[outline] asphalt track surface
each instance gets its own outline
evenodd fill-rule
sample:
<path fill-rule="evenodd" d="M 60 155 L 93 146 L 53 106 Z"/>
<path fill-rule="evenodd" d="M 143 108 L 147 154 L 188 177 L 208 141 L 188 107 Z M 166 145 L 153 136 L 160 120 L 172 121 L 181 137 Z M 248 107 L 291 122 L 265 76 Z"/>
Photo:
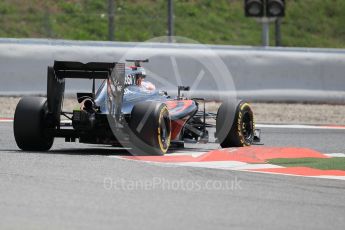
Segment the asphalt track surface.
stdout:
<path fill-rule="evenodd" d="M 118 159 L 111 156 L 124 154 L 123 150 L 64 142 L 60 139 L 55 142 L 53 151 L 41 153 L 18 151 L 13 137 L 12 123 L 0 123 L 0 229 L 188 229 L 345 229 L 345 181 L 337 180 L 299 177 L 213 169 L 170 166 Z M 263 143 L 268 146 L 284 146 L 309 147 L 325 153 L 345 152 L 345 130 L 317 130 L 262 128 Z M 218 188 L 204 187 L 210 181 L 230 182 L 235 186 Z M 216 147 L 213 143 L 202 147 L 211 149 Z M 194 152 L 202 150 L 190 148 L 184 151 Z M 135 181 L 137 186 L 128 186 Z M 143 186 L 142 182 L 147 182 L 148 187 Z"/>

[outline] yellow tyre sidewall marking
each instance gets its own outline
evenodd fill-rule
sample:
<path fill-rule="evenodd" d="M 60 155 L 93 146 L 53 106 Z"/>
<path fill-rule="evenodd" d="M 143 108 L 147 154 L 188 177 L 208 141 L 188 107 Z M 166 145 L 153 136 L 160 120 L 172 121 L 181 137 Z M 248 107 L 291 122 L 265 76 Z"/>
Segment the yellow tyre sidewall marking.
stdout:
<path fill-rule="evenodd" d="M 161 138 L 161 134 L 160 129 L 161 124 L 164 113 L 165 112 L 169 113 L 168 112 L 168 110 L 166 106 L 165 106 L 161 109 L 159 117 L 159 125 L 157 129 L 158 129 L 157 136 L 160 149 L 164 154 L 166 153 L 168 149 L 170 144 L 171 134 L 171 130 L 170 130 L 167 140 L 167 148 L 164 148 Z"/>
<path fill-rule="evenodd" d="M 242 111 L 247 107 L 252 111 L 249 103 L 243 103 L 240 108 L 239 113 L 238 119 L 237 122 L 238 126 L 238 130 L 237 130 L 239 135 L 241 139 L 241 141 L 240 139 L 242 145 L 244 146 L 248 146 L 251 144 L 246 143 L 243 135 L 241 129 L 241 123 L 242 115 Z M 252 116 L 253 122 L 253 128 L 255 131 L 255 125 L 254 116 Z"/>

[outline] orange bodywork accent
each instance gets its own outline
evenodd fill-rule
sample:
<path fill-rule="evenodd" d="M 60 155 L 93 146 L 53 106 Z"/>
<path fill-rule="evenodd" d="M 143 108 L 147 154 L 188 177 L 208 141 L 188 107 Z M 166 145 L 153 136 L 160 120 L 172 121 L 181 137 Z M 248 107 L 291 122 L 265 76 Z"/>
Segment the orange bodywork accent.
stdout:
<path fill-rule="evenodd" d="M 165 103 L 167 106 L 169 111 L 170 110 L 171 110 L 177 107 L 177 101 L 166 101 Z"/>
<path fill-rule="evenodd" d="M 193 104 L 193 100 L 175 100 L 173 101 L 166 101 L 165 103 L 167 106 L 170 113 L 171 114 L 179 113 L 180 112 L 186 109 Z M 177 108 L 179 109 L 176 109 Z"/>
<path fill-rule="evenodd" d="M 187 120 L 186 119 L 182 119 L 180 120 L 175 120 L 171 121 L 171 140 L 175 140 L 177 138 L 185 124 Z"/>
<path fill-rule="evenodd" d="M 167 105 L 170 115 L 174 115 L 179 113 L 183 111 L 189 107 L 193 105 L 194 101 L 192 100 L 173 100 L 169 101 L 166 101 L 165 104 Z M 171 121 L 171 140 L 176 140 L 178 137 L 182 129 L 187 121 L 189 117 L 190 116 L 187 117 L 182 119 L 174 120 Z"/>

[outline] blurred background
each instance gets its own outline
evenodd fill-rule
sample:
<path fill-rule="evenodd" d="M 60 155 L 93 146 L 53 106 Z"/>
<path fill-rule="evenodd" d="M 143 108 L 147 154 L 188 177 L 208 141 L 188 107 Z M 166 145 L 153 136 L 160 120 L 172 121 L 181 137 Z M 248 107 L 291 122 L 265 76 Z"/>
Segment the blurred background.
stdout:
<path fill-rule="evenodd" d="M 85 40 L 144 41 L 159 36 L 166 36 L 168 32 L 168 0 L 70 0 L 66 1 L 62 0 L 0 0 L 0 37 L 7 38 L 43 38 Z M 174 35 L 189 38 L 205 44 L 246 45 L 260 46 L 262 44 L 261 35 L 262 28 L 260 23 L 252 18 L 244 17 L 244 0 L 174 0 L 173 10 L 174 20 Z M 312 47 L 345 48 L 345 0 L 286 0 L 286 12 L 281 21 L 281 46 L 294 47 Z M 270 45 L 275 46 L 273 22 L 270 32 Z M 112 31 L 109 31 L 109 18 L 112 22 Z"/>

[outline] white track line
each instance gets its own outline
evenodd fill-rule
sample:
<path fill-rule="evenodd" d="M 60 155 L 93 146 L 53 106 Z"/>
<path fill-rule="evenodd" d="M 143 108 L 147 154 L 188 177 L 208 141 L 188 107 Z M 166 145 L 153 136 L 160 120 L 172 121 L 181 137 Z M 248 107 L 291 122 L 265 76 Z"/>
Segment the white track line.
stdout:
<path fill-rule="evenodd" d="M 292 125 L 286 124 L 282 125 L 276 124 L 257 124 L 256 127 L 259 128 L 275 128 L 292 129 L 322 129 L 333 130 L 335 129 L 340 130 L 345 130 L 345 126 L 329 126 L 305 125 Z"/>
<path fill-rule="evenodd" d="M 333 157 L 331 158 L 336 157 L 345 157 L 345 154 L 343 153 L 325 153 L 327 154 L 323 154 L 329 157 Z"/>
<path fill-rule="evenodd" d="M 333 179 L 341 180 L 345 180 L 345 176 L 309 176 L 311 177 L 318 178 Z"/>
<path fill-rule="evenodd" d="M 13 120 L 5 119 L 0 119 L 0 122 L 3 123 L 9 123 L 13 122 Z"/>
<path fill-rule="evenodd" d="M 173 163 L 170 164 L 176 164 L 176 165 L 193 167 L 204 168 L 208 168 L 227 169 L 232 169 L 243 166 L 248 165 L 248 164 L 244 162 L 234 161 L 209 161 L 207 162 L 191 162 Z"/>
<path fill-rule="evenodd" d="M 13 122 L 13 119 L 11 118 L 0 118 L 0 123 Z M 60 124 L 70 124 L 73 122 L 69 120 L 64 120 L 60 122 L 62 123 Z"/>
<path fill-rule="evenodd" d="M 193 162 L 173 163 L 182 166 L 198 167 L 205 168 L 225 169 L 240 170 L 263 169 L 262 168 L 268 169 L 266 168 L 283 168 L 280 166 L 269 164 L 251 164 L 243 162 L 235 161 L 209 161 L 207 162 Z"/>
<path fill-rule="evenodd" d="M 286 176 L 297 177 L 314 178 L 328 179 L 339 180 L 345 180 L 345 176 L 332 176 L 328 175 L 318 176 L 310 176 L 300 175 L 292 174 L 282 173 L 272 172 L 258 171 L 242 170 L 237 170 L 239 171 L 243 171 L 257 173 L 268 174 L 281 175 Z"/>
<path fill-rule="evenodd" d="M 315 129 L 334 130 L 345 130 L 345 126 L 335 126 L 337 125 L 331 126 L 325 126 L 319 125 L 321 126 L 315 125 L 302 125 L 284 124 L 256 124 L 256 127 L 259 128 L 271 128 L 290 129 Z M 1 119 L 0 117 L 0 123 L 8 123 L 13 122 L 13 119 L 9 118 L 5 119 Z M 69 120 L 63 120 L 62 123 L 69 124 L 72 122 Z"/>

